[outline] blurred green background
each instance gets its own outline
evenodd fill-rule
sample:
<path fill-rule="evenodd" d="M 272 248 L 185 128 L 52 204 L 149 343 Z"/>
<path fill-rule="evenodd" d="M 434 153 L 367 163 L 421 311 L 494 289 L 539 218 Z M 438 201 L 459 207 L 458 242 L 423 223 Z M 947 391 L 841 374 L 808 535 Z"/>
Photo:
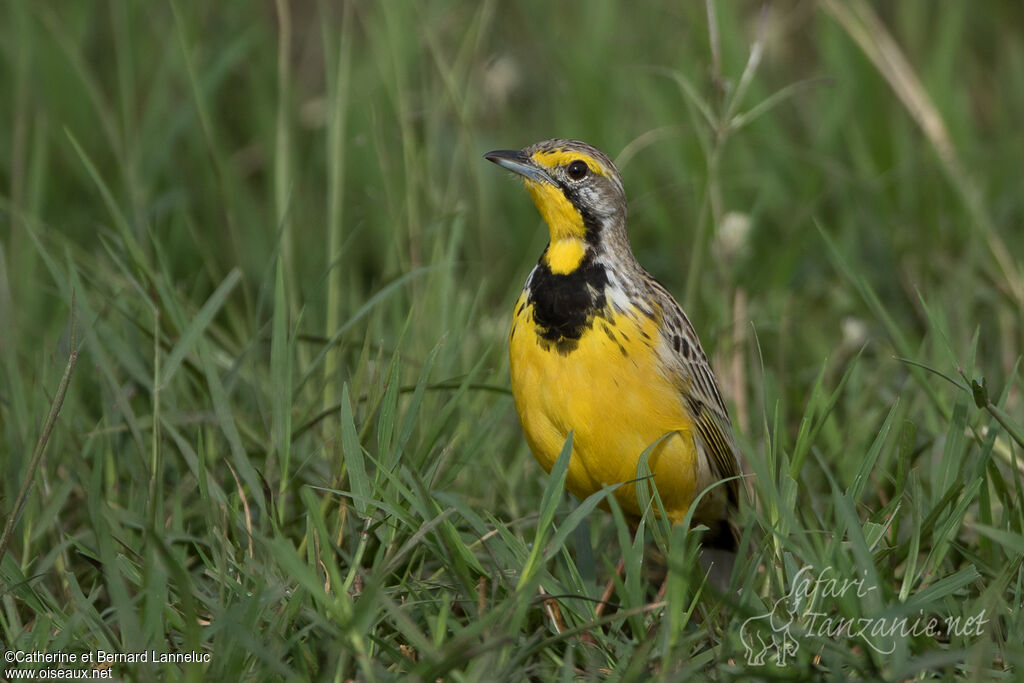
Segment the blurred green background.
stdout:
<path fill-rule="evenodd" d="M 512 304 L 548 236 L 527 196 L 481 154 L 559 136 L 586 140 L 617 160 L 630 201 L 630 232 L 637 258 L 684 304 L 716 366 L 758 486 L 749 526 L 771 537 L 747 567 L 767 605 L 787 590 L 778 563 L 827 563 L 844 549 L 821 540 L 844 508 L 835 493 L 859 482 L 850 508 L 879 535 L 870 555 L 891 600 L 971 566 L 981 573 L 935 603 L 1003 606 L 1008 615 L 979 643 L 908 642 L 891 661 L 852 647 L 804 648 L 797 671 L 832 670 L 851 675 L 944 675 L 1011 669 L 1022 651 L 1011 589 L 1024 548 L 1018 479 L 1024 235 L 1024 6 L 1019 2 L 821 1 L 652 3 L 582 2 L 13 2 L 0 8 L 0 505 L 6 520 L 26 479 L 34 485 L 0 565 L 0 641 L 22 649 L 213 650 L 213 663 L 173 670 L 185 677 L 450 676 L 466 680 L 565 675 L 738 673 L 737 611 L 704 616 L 718 631 L 685 621 L 645 639 L 638 623 L 605 625 L 598 654 L 557 633 L 516 586 L 547 480 L 524 445 L 507 387 L 506 335 Z M 544 591 L 600 594 L 617 539 L 613 517 L 600 513 L 545 570 Z M 56 429 L 43 429 L 70 351 L 73 296 L 78 361 Z M 985 376 L 994 409 L 978 409 L 964 382 Z M 116 675 L 161 678 L 167 669 L 115 669 Z M 587 603 L 565 608 L 570 623 L 586 623 Z M 31 456 L 43 433 L 47 455 L 36 470 Z M 907 526 L 917 531 L 917 550 L 907 551 Z"/>

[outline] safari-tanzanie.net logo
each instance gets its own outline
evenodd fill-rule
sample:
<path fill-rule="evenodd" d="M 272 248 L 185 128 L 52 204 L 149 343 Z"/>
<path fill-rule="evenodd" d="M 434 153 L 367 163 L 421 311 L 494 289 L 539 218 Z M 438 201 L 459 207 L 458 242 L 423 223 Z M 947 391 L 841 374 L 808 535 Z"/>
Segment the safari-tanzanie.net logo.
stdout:
<path fill-rule="evenodd" d="M 973 615 L 938 615 L 919 610 L 910 616 L 889 614 L 852 617 L 836 614 L 837 601 L 850 597 L 864 599 L 879 589 L 864 578 L 843 578 L 829 565 L 815 574 L 813 566 L 805 566 L 796 573 L 790 592 L 774 602 L 770 611 L 750 617 L 743 622 L 740 633 L 745 652 L 746 664 L 759 667 L 772 659 L 779 666 L 786 666 L 789 658 L 798 654 L 802 639 L 819 638 L 854 640 L 867 646 L 882 654 L 892 654 L 895 650 L 897 641 L 920 636 L 980 637 L 988 620 L 984 609 Z"/>

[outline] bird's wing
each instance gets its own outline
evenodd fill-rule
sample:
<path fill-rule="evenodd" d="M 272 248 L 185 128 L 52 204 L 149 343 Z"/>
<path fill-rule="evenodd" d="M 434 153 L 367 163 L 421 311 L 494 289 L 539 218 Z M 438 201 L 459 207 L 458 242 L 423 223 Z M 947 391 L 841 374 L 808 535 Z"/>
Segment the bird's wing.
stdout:
<path fill-rule="evenodd" d="M 693 327 L 683 310 L 660 284 L 654 283 L 661 296 L 665 338 L 666 365 L 680 390 L 684 404 L 694 423 L 697 439 L 718 479 L 726 479 L 741 474 L 739 450 L 735 443 L 730 419 L 719 390 L 714 374 Z M 738 480 L 734 479 L 726 484 L 728 501 L 733 505 L 738 504 Z"/>

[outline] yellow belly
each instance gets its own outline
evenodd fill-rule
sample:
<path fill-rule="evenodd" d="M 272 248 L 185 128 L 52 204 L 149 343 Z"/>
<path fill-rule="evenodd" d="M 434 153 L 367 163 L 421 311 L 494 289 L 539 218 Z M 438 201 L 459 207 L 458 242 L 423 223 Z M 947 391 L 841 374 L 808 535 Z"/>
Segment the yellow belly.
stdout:
<path fill-rule="evenodd" d="M 643 315 L 614 314 L 606 321 L 598 317 L 571 352 L 563 353 L 537 335 L 530 308 L 521 297 L 510 337 L 511 386 L 515 403 L 529 447 L 547 472 L 551 469 L 569 433 L 573 431 L 573 450 L 566 481 L 567 489 L 582 499 L 606 485 L 634 480 L 640 455 L 653 443 L 670 433 L 651 453 L 648 462 L 668 517 L 674 522 L 681 521 L 697 493 L 698 468 L 692 422 L 685 409 L 679 388 L 661 371 L 654 347 L 659 341 L 657 322 Z M 641 515 L 634 484 L 627 484 L 616 489 L 616 497 L 626 514 Z"/>

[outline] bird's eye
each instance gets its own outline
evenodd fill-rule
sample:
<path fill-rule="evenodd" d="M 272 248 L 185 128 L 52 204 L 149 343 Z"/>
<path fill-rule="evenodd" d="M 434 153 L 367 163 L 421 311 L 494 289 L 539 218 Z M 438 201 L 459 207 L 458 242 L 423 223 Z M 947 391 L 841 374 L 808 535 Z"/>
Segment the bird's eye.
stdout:
<path fill-rule="evenodd" d="M 575 160 L 568 165 L 567 170 L 568 176 L 573 180 L 580 180 L 586 176 L 588 171 L 588 166 L 583 160 Z"/>

